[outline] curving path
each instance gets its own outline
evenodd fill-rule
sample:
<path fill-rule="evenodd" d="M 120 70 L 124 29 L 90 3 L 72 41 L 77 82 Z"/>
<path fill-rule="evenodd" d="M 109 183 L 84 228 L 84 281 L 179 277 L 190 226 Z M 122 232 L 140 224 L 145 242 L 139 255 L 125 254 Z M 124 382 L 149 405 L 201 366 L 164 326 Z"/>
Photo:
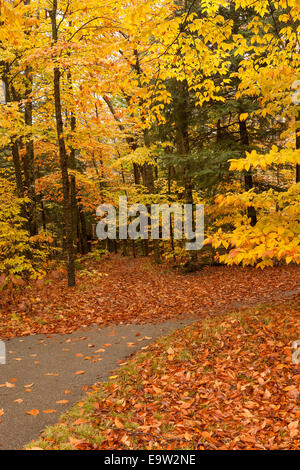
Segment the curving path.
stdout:
<path fill-rule="evenodd" d="M 108 327 L 101 329 L 96 327 L 85 330 L 80 330 L 68 335 L 32 335 L 5 341 L 6 345 L 6 364 L 0 366 L 0 450 L 14 449 L 18 450 L 33 439 L 37 438 L 40 432 L 48 425 L 55 424 L 58 420 L 59 416 L 84 396 L 87 386 L 107 379 L 118 363 L 159 337 L 192 322 L 191 320 L 171 321 L 159 324 L 139 325 L 123 325 Z M 37 415 L 26 414 L 33 410 L 40 410 Z M 45 414 L 44 410 L 51 411 Z"/>
<path fill-rule="evenodd" d="M 156 324 L 134 324 L 111 326 L 103 328 L 95 327 L 78 330 L 70 334 L 44 335 L 32 335 L 5 340 L 6 350 L 6 364 L 0 364 L 0 450 L 22 449 L 25 444 L 38 437 L 39 433 L 47 426 L 57 422 L 60 415 L 80 400 L 91 385 L 108 379 L 112 371 L 125 359 L 154 340 L 186 325 L 201 320 L 194 317 L 185 317 Z M 254 306 L 255 302 L 244 304 L 234 301 L 220 312 L 206 312 L 207 316 Z M 277 297 L 291 299 L 300 294 L 300 289 L 281 293 Z M 271 299 L 261 298 L 259 303 L 276 300 L 276 295 Z"/>

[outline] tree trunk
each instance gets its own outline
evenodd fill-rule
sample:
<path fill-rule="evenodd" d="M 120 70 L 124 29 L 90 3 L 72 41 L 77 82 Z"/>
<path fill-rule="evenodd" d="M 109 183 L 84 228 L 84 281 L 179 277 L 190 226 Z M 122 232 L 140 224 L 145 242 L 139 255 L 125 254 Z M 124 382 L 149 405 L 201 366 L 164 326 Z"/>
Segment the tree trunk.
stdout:
<path fill-rule="evenodd" d="M 36 205 L 35 182 L 34 157 L 34 145 L 31 134 L 31 131 L 28 137 L 27 135 L 25 146 L 25 153 L 23 161 L 24 163 L 24 167 L 25 185 L 30 202 L 28 207 L 29 211 L 29 230 L 31 235 L 37 235 L 37 214 Z M 32 67 L 27 66 L 25 70 L 26 81 L 25 102 L 25 111 L 24 115 L 25 121 L 25 125 L 31 128 L 33 123 L 32 108 L 32 99 L 31 95 L 32 91 Z"/>
<path fill-rule="evenodd" d="M 189 154 L 190 150 L 188 130 L 188 109 L 189 95 L 186 81 L 182 82 L 177 82 L 177 93 L 175 111 L 175 122 L 176 132 L 177 152 L 183 158 L 184 156 L 186 162 L 183 168 L 182 167 L 185 189 L 185 203 L 194 206 L 193 195 L 193 184 L 191 175 L 191 171 L 189 159 Z M 197 251 L 191 250 L 189 255 L 191 265 L 197 264 Z M 195 227 L 194 210 L 192 212 L 192 223 L 193 231 L 195 231 Z"/>
<path fill-rule="evenodd" d="M 54 87 L 54 98 L 56 123 L 57 137 L 59 148 L 60 165 L 61 171 L 63 191 L 63 198 L 65 221 L 65 234 L 66 240 L 67 262 L 68 284 L 70 287 L 75 285 L 75 266 L 73 242 L 72 219 L 72 209 L 70 197 L 70 189 L 68 169 L 68 161 L 64 136 L 63 131 L 62 109 L 61 102 L 60 79 L 60 69 L 56 66 L 54 69 L 54 79 L 53 83 Z M 53 43 L 57 42 L 57 26 L 56 22 L 57 18 L 57 0 L 53 0 L 53 8 L 51 12 L 52 32 Z"/>
<path fill-rule="evenodd" d="M 247 128 L 246 121 L 240 121 L 239 119 L 239 126 L 241 143 L 245 148 L 249 147 L 249 137 Z M 253 188 L 253 179 L 251 170 L 245 172 L 244 177 L 244 182 L 246 191 L 248 191 Z M 256 210 L 253 206 L 249 206 L 247 210 L 248 216 L 249 217 L 251 226 L 255 226 L 257 222 Z"/>
<path fill-rule="evenodd" d="M 80 225 L 80 234 L 81 252 L 83 255 L 88 253 L 90 251 L 91 247 L 90 243 L 88 241 L 88 237 L 86 224 L 85 215 L 82 206 L 79 200 L 77 205 L 78 209 L 78 213 Z"/>
<path fill-rule="evenodd" d="M 300 112 L 299 110 L 297 120 L 299 125 L 297 126 L 296 133 L 296 149 L 300 149 Z M 296 183 L 300 183 L 300 164 L 296 164 Z"/>
<path fill-rule="evenodd" d="M 18 144 L 15 140 L 11 145 L 13 160 L 15 173 L 15 177 L 17 190 L 18 197 L 23 198 L 24 198 L 24 188 L 22 174 L 21 163 L 19 153 L 19 149 Z"/>
<path fill-rule="evenodd" d="M 175 248 L 174 244 L 174 240 L 173 227 L 172 220 L 170 217 L 170 236 L 171 240 L 170 240 L 172 252 L 173 252 L 173 257 L 174 261 L 176 261 L 176 257 L 174 252 Z M 168 192 L 169 198 L 171 195 L 171 184 L 172 172 L 172 168 L 170 164 L 168 167 Z"/>

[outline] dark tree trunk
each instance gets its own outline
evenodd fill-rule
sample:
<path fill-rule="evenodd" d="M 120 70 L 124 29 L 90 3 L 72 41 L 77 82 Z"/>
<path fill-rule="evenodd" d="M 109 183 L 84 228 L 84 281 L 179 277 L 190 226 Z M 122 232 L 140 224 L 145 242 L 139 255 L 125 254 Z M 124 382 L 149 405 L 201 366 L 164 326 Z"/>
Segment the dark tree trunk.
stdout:
<path fill-rule="evenodd" d="M 248 131 L 246 123 L 246 121 L 240 121 L 239 119 L 239 126 L 241 143 L 244 147 L 245 149 L 250 146 L 249 145 L 249 138 Z M 253 179 L 251 170 L 245 172 L 244 177 L 244 182 L 246 191 L 248 191 L 253 188 Z M 249 217 L 251 226 L 255 226 L 257 222 L 256 210 L 253 206 L 249 206 L 247 210 L 248 216 Z"/>
<path fill-rule="evenodd" d="M 30 202 L 27 206 L 27 215 L 30 235 L 34 236 L 38 233 L 37 212 L 37 203 L 35 191 L 35 178 L 34 145 L 32 138 L 31 132 L 26 136 L 25 147 L 25 154 L 23 159 L 24 179 L 24 186 Z M 24 118 L 25 124 L 30 129 L 33 123 L 32 102 L 32 86 L 33 82 L 32 77 L 32 67 L 26 65 L 25 70 L 26 83 L 25 86 L 25 93 Z M 25 5 L 30 5 L 30 0 L 24 0 Z M 28 32 L 24 32 L 28 35 Z"/>
<path fill-rule="evenodd" d="M 146 257 L 148 257 L 149 253 L 149 248 L 148 239 L 144 239 L 143 241 L 142 239 L 142 245 L 143 255 Z"/>
<path fill-rule="evenodd" d="M 64 136 L 63 132 L 64 130 L 62 115 L 60 83 L 60 69 L 56 66 L 54 69 L 54 95 L 55 109 L 56 123 L 57 137 L 59 148 L 60 165 L 61 171 L 63 191 L 63 198 L 65 221 L 65 234 L 66 240 L 67 262 L 68 284 L 70 287 L 75 285 L 75 265 L 73 241 L 72 220 L 72 209 L 70 195 L 70 189 L 68 169 L 68 161 Z M 53 0 L 53 8 L 51 12 L 52 30 L 52 38 L 54 43 L 57 42 L 57 0 Z"/>
<path fill-rule="evenodd" d="M 168 192 L 169 198 L 171 195 L 171 186 L 172 172 L 172 168 L 170 164 L 168 167 Z M 174 240 L 173 227 L 172 221 L 170 218 L 170 233 L 171 241 L 170 239 L 171 244 L 171 248 L 173 252 L 174 253 L 175 248 L 174 244 Z M 175 262 L 176 261 L 176 257 L 175 254 L 173 254 L 173 258 Z"/>
<path fill-rule="evenodd" d="M 76 181 L 75 175 L 73 173 L 70 178 L 70 192 L 72 212 L 72 217 L 73 239 L 75 239 L 78 235 L 80 239 L 79 242 L 80 250 L 82 254 L 88 253 L 89 249 L 87 237 L 87 232 L 84 211 L 80 202 L 77 198 Z M 75 149 L 71 145 L 70 154 L 70 167 L 72 170 L 76 170 L 76 160 Z M 74 113 L 72 110 L 71 114 L 70 125 L 71 133 L 75 132 L 76 128 L 76 118 Z M 72 78 L 70 72 L 68 74 L 68 79 L 71 93 L 72 91 Z"/>
<path fill-rule="evenodd" d="M 296 132 L 296 149 L 300 149 L 300 128 L 298 125 Z M 296 164 L 296 183 L 300 183 L 300 164 Z M 297 120 L 299 123 L 300 125 L 300 113 L 299 111 Z"/>
<path fill-rule="evenodd" d="M 11 145 L 13 160 L 15 173 L 15 177 L 17 190 L 18 197 L 23 198 L 24 198 L 24 188 L 22 174 L 21 162 L 19 154 L 19 149 L 18 144 L 15 140 Z"/>
<path fill-rule="evenodd" d="M 127 241 L 128 240 L 124 239 L 121 244 L 122 250 L 121 252 L 122 256 L 128 256 L 128 246 Z"/>
<path fill-rule="evenodd" d="M 24 163 L 24 169 L 25 185 L 28 197 L 30 201 L 28 208 L 29 220 L 29 230 L 31 235 L 36 235 L 38 230 L 37 227 L 37 214 L 36 205 L 35 182 L 34 157 L 34 146 L 33 141 L 30 134 L 30 136 L 27 136 L 25 146 L 25 153 L 23 161 Z M 27 66 L 25 70 L 26 81 L 25 104 L 25 114 L 24 112 L 25 122 L 26 126 L 31 127 L 33 122 L 32 109 L 32 99 L 31 95 L 32 91 L 32 67 Z"/>
<path fill-rule="evenodd" d="M 193 195 L 193 184 L 191 174 L 191 169 L 189 159 L 189 154 L 190 150 L 188 130 L 188 113 L 189 95 L 186 82 L 177 82 L 177 93 L 175 111 L 175 119 L 176 135 L 177 151 L 181 158 L 185 158 L 185 163 L 182 169 L 185 188 L 185 203 L 194 206 Z M 193 265 L 197 263 L 197 252 L 191 249 L 190 254 L 190 263 Z M 194 211 L 192 211 L 192 226 L 194 232 L 195 228 Z"/>
<path fill-rule="evenodd" d="M 154 180 L 153 169 L 153 165 L 150 164 L 146 162 L 140 168 L 143 180 L 143 185 L 148 189 L 149 193 L 153 193 L 154 191 Z M 151 143 L 148 130 L 144 130 L 144 146 L 149 147 Z"/>
<path fill-rule="evenodd" d="M 87 254 L 90 250 L 91 246 L 88 241 L 88 237 L 86 224 L 85 215 L 82 206 L 78 200 L 78 211 L 80 226 L 80 233 L 81 249 L 81 253 L 83 254 Z"/>
<path fill-rule="evenodd" d="M 17 139 L 13 138 L 11 140 L 11 149 L 13 160 L 15 176 L 16 186 L 17 190 L 17 194 L 19 198 L 24 198 L 25 194 L 24 184 L 23 180 L 21 159 L 19 152 L 19 144 Z M 8 69 L 2 78 L 5 84 L 6 102 L 11 102 L 12 98 L 7 78 Z M 29 227 L 29 218 L 30 216 L 28 212 L 28 208 L 24 205 L 22 209 L 23 215 L 28 221 L 28 229 Z"/>
<path fill-rule="evenodd" d="M 133 239 L 131 240 L 132 244 L 132 250 L 133 258 L 136 258 L 136 253 L 135 240 Z"/>
<path fill-rule="evenodd" d="M 42 199 L 40 201 L 41 212 L 42 218 L 42 223 L 43 229 L 45 232 L 47 228 L 46 221 L 46 216 L 44 208 L 44 205 Z"/>
<path fill-rule="evenodd" d="M 125 129 L 116 113 L 115 109 L 110 99 L 105 95 L 104 94 L 103 98 L 107 105 L 112 115 L 117 123 L 119 128 L 121 132 L 125 132 Z M 134 183 L 136 184 L 140 184 L 140 167 L 137 163 L 133 163 L 133 169 Z M 129 148 L 132 151 L 136 150 L 137 146 L 137 142 L 135 138 L 131 136 L 126 136 L 125 138 Z"/>
<path fill-rule="evenodd" d="M 76 195 L 76 182 L 75 175 L 71 173 L 70 180 L 70 194 L 71 200 L 72 216 L 72 220 L 73 238 L 75 241 L 77 231 L 78 219 L 78 213 Z M 70 165 L 70 169 L 76 170 L 75 150 L 71 145 L 70 154 L 70 160 L 69 158 Z M 76 127 L 76 119 L 73 112 L 71 112 L 70 126 L 71 132 L 74 132 Z M 69 73 L 68 76 L 69 81 L 71 80 L 71 76 Z"/>
<path fill-rule="evenodd" d="M 14 166 L 17 191 L 18 197 L 24 198 L 24 187 L 22 173 L 21 158 L 20 160 L 18 140 L 12 139 L 11 142 L 11 148 Z M 5 84 L 5 98 L 7 103 L 12 101 L 8 82 L 7 77 L 8 70 L 7 69 L 2 78 Z M 0 61 L 0 65 L 4 65 L 1 63 Z"/>
<path fill-rule="evenodd" d="M 140 184 L 140 172 L 139 165 L 138 165 L 135 163 L 133 163 L 134 182 L 136 185 L 139 184 Z"/>

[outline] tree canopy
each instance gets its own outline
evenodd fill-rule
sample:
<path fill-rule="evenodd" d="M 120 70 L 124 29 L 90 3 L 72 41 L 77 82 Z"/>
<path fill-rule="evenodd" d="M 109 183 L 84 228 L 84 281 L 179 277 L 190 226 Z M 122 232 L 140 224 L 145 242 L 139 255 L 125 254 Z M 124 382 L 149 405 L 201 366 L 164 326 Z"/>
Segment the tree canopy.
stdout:
<path fill-rule="evenodd" d="M 205 204 L 205 247 L 197 253 L 186 253 L 182 242 L 174 239 L 171 229 L 171 240 L 141 240 L 132 243 L 134 257 L 139 250 L 146 256 L 153 251 L 157 263 L 163 258 L 198 261 L 216 263 L 251 265 L 263 268 L 278 263 L 300 263 L 300 237 L 299 30 L 300 6 L 297 0 L 88 0 L 83 3 L 76 0 L 5 0 L 0 2 L 0 76 L 5 100 L 0 106 L 0 270 L 8 279 L 20 276 L 40 277 L 55 260 L 65 257 L 70 287 L 75 284 L 76 252 L 86 254 L 93 243 L 100 250 L 105 246 L 95 239 L 96 209 L 100 203 L 117 203 L 119 196 L 127 195 L 129 202 L 149 205 L 153 203 Z M 107 242 L 106 250 L 121 249 L 124 255 L 128 254 L 129 243 L 117 239 L 114 244 Z"/>

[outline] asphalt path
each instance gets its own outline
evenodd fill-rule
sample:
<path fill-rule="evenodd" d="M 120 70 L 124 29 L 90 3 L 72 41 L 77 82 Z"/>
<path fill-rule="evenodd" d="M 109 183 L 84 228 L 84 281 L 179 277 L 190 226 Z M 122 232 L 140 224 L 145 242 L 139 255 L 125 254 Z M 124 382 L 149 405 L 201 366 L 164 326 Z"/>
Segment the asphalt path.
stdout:
<path fill-rule="evenodd" d="M 111 326 L 101 329 L 97 326 L 91 328 L 78 330 L 66 335 L 32 335 L 5 340 L 6 363 L 2 365 L 3 347 L 0 351 L 0 450 L 19 450 L 32 440 L 36 439 L 46 426 L 56 423 L 62 413 L 69 409 L 78 401 L 85 396 L 88 387 L 98 382 L 106 381 L 119 364 L 133 354 L 158 338 L 194 322 L 196 318 L 183 317 L 179 320 L 171 320 L 163 323 L 140 325 L 134 324 Z M 300 288 L 292 291 L 279 292 L 278 300 L 295 298 L 300 292 Z M 255 302 L 247 305 L 234 301 L 227 306 L 227 310 L 238 310 L 254 306 Z M 271 299 L 261 298 L 260 303 L 270 301 Z M 272 300 L 276 300 L 276 294 Z"/>
<path fill-rule="evenodd" d="M 107 380 L 111 373 L 122 361 L 154 340 L 184 326 L 193 321 L 185 319 L 180 321 L 169 321 L 159 324 L 137 325 L 133 324 L 127 325 L 112 326 L 100 329 L 96 327 L 83 330 L 79 330 L 67 335 L 34 335 L 10 339 L 5 341 L 6 351 L 6 364 L 0 364 L 0 450 L 19 450 L 32 440 L 37 438 L 42 430 L 47 426 L 57 422 L 61 414 L 70 408 L 85 395 L 87 387 L 99 382 Z"/>

